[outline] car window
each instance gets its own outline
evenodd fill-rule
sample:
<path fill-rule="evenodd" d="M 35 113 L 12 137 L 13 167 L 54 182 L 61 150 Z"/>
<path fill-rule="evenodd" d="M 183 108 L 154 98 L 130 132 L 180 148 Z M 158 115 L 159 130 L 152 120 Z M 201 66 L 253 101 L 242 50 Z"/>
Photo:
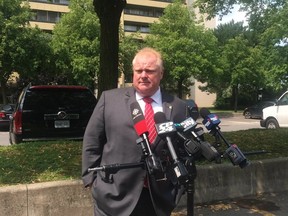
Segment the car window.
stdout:
<path fill-rule="evenodd" d="M 285 94 L 279 101 L 279 105 L 288 105 L 288 94 Z"/>
<path fill-rule="evenodd" d="M 87 109 L 94 108 L 96 100 L 94 96 L 89 90 L 81 89 L 35 89 L 26 91 L 25 100 L 23 105 L 23 109 L 27 110 L 31 110 L 35 109 L 39 110 L 48 109 L 54 110 L 60 107 L 72 110 L 75 109 Z"/>

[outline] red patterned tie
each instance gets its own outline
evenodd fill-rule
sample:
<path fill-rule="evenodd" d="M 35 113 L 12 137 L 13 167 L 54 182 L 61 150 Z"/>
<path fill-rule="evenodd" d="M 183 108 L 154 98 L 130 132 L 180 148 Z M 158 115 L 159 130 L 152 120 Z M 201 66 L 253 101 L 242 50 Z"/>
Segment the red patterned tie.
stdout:
<path fill-rule="evenodd" d="M 147 98 L 143 98 L 143 99 L 145 103 L 145 118 L 149 134 L 148 133 L 148 138 L 151 144 L 152 143 L 153 143 L 156 137 L 156 133 L 154 117 L 154 112 L 151 104 L 153 101 L 153 99 L 148 97 Z"/>

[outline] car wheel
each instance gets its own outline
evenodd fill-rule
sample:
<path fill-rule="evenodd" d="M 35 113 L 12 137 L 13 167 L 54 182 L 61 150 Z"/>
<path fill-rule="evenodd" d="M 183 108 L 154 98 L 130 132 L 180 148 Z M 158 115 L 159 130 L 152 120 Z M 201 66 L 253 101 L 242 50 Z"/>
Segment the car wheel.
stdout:
<path fill-rule="evenodd" d="M 247 110 L 244 114 L 245 119 L 250 119 L 251 117 L 251 113 L 248 111 Z"/>
<path fill-rule="evenodd" d="M 277 120 L 273 119 L 268 119 L 266 123 L 266 129 L 275 129 L 279 128 L 279 126 Z"/>

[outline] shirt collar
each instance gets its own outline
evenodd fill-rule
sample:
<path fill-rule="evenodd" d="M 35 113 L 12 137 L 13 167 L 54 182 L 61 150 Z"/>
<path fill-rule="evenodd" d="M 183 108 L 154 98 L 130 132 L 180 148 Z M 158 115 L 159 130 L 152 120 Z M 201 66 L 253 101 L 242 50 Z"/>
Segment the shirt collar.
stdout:
<path fill-rule="evenodd" d="M 152 98 L 154 101 L 155 102 L 158 104 L 161 104 L 162 103 L 162 99 L 160 87 L 158 89 L 150 98 Z M 142 97 L 136 90 L 136 100 L 138 101 L 143 99 L 143 95 Z"/>

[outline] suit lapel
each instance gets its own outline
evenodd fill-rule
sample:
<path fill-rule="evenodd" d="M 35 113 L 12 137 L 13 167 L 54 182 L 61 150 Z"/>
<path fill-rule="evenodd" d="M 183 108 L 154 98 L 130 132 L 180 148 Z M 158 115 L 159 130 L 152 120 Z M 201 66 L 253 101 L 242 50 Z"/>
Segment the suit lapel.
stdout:
<path fill-rule="evenodd" d="M 125 93 L 124 99 L 126 103 L 126 107 L 129 112 L 130 113 L 131 113 L 130 108 L 130 107 L 133 102 L 136 102 L 135 90 L 133 89 L 135 88 L 129 87 Z M 132 119 L 132 114 L 131 116 L 131 121 Z"/>
<path fill-rule="evenodd" d="M 165 114 L 167 120 L 170 120 L 171 118 L 173 107 L 171 103 L 170 104 L 171 98 L 172 97 L 164 93 L 162 93 L 162 101 L 163 111 Z"/>
<path fill-rule="evenodd" d="M 163 108 L 163 111 L 165 114 L 167 120 L 170 120 L 171 118 L 173 106 L 167 102 L 163 102 L 163 106 L 162 104 Z"/>

